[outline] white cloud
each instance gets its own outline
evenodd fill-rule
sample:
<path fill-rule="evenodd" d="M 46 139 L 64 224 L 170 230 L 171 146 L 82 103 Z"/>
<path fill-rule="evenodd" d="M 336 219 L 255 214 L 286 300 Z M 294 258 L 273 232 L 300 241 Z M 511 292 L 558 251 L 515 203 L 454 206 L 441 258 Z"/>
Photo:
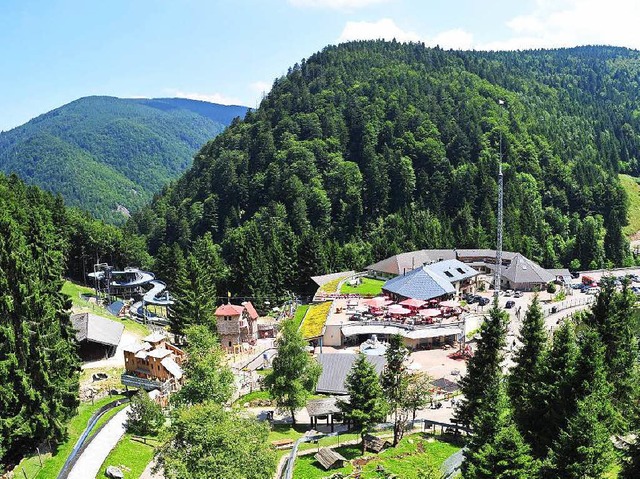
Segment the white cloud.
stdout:
<path fill-rule="evenodd" d="M 323 8 L 350 11 L 376 4 L 385 3 L 391 0 L 289 0 L 290 4 L 296 7 Z"/>
<path fill-rule="evenodd" d="M 342 42 L 357 40 L 374 40 L 379 39 L 390 40 L 395 39 L 401 42 L 424 42 L 425 44 L 433 46 L 438 45 L 443 48 L 448 49 L 468 49 L 473 47 L 473 35 L 465 30 L 458 28 L 441 32 L 432 37 L 423 36 L 418 33 L 408 30 L 404 30 L 400 27 L 391 19 L 386 18 L 373 22 L 347 22 L 340 36 L 337 41 Z"/>
<path fill-rule="evenodd" d="M 268 82 L 262 81 L 257 81 L 255 82 L 254 82 L 249 85 L 251 90 L 259 94 L 265 94 L 269 92 L 271 90 L 272 84 Z"/>
<path fill-rule="evenodd" d="M 449 30 L 439 33 L 432 39 L 425 42 L 430 45 L 438 45 L 443 48 L 448 49 L 460 49 L 464 50 L 473 48 L 473 36 L 471 33 L 459 28 Z"/>
<path fill-rule="evenodd" d="M 171 90 L 172 95 L 178 98 L 184 98 L 203 101 L 227 105 L 240 105 L 243 103 L 238 98 L 227 96 L 223 94 L 215 92 L 210 94 L 208 93 L 186 92 L 178 90 Z"/>
<path fill-rule="evenodd" d="M 393 20 L 385 18 L 375 22 L 355 22 L 351 21 L 347 22 L 337 42 L 343 42 L 355 40 L 372 40 L 381 39 L 390 40 L 395 39 L 402 42 L 417 41 L 421 41 L 420 35 L 414 32 L 402 30 Z"/>
<path fill-rule="evenodd" d="M 511 37 L 503 41 L 495 41 L 475 46 L 480 49 L 513 49 L 561 47 L 591 44 L 604 44 L 640 48 L 640 31 L 637 27 L 637 22 L 640 17 L 640 3 L 636 0 L 557 0 L 537 0 L 533 11 L 510 19 L 506 24 L 512 33 Z"/>

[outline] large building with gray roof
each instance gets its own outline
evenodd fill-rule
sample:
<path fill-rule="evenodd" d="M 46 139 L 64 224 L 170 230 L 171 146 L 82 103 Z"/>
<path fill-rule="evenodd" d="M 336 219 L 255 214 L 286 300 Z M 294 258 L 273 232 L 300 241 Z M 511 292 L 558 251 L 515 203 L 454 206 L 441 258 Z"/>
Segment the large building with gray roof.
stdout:
<path fill-rule="evenodd" d="M 79 355 L 84 360 L 93 360 L 106 358 L 114 355 L 124 330 L 124 325 L 118 322 L 114 321 L 89 313 L 79 313 L 77 314 L 72 314 L 70 319 L 73 327 L 76 332 L 76 340 L 79 344 Z"/>

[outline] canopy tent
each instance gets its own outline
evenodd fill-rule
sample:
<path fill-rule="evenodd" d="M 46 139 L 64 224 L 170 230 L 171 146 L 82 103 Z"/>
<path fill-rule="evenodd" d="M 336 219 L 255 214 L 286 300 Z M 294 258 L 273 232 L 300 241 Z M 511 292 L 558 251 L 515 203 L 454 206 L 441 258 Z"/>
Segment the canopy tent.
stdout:
<path fill-rule="evenodd" d="M 442 326 L 411 330 L 395 326 L 379 325 L 346 325 L 342 327 L 342 334 L 346 337 L 361 335 L 366 335 L 375 334 L 379 336 L 384 335 L 392 335 L 399 334 L 405 338 L 414 339 L 421 339 L 438 337 L 443 336 L 458 336 L 463 333 L 462 329 L 455 327 L 448 327 Z"/>
<path fill-rule="evenodd" d="M 456 300 L 448 300 L 440 302 L 440 306 L 443 307 L 455 308 L 460 306 L 460 302 Z"/>
<path fill-rule="evenodd" d="M 411 308 L 419 308 L 426 304 L 426 301 L 421 300 L 412 298 L 410 298 L 398 303 L 402 306 L 403 306 Z"/>
<path fill-rule="evenodd" d="M 411 310 L 403 307 L 398 304 L 394 304 L 390 306 L 389 305 L 388 311 L 390 314 L 399 315 L 403 315 L 410 314 Z"/>
<path fill-rule="evenodd" d="M 426 317 L 436 317 L 441 315 L 441 311 L 437 309 L 426 309 L 418 311 L 418 315 Z"/>

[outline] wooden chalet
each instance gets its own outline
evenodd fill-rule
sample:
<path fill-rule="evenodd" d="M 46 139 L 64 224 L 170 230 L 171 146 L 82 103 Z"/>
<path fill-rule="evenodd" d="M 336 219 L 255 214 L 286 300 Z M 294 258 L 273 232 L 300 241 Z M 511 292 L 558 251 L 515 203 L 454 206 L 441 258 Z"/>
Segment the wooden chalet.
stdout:
<path fill-rule="evenodd" d="M 333 468 L 342 468 L 347 459 L 334 450 L 327 448 L 321 448 L 318 453 L 314 457 L 326 471 Z"/>

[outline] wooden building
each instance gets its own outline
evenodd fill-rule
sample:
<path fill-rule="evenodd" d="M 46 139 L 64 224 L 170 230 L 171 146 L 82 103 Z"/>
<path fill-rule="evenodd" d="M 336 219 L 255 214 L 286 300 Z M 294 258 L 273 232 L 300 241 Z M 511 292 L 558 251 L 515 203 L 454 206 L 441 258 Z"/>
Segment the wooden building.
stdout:
<path fill-rule="evenodd" d="M 320 448 L 319 452 L 314 456 L 324 469 L 327 470 L 334 468 L 342 468 L 347 459 L 334 450 L 327 448 Z"/>
<path fill-rule="evenodd" d="M 86 361 L 104 359 L 114 355 L 121 338 L 124 328 L 123 324 L 89 313 L 81 313 L 77 314 L 72 314 L 70 318 L 73 326 L 76 332 L 76 339 L 79 345 L 79 354 L 82 359 Z"/>
<path fill-rule="evenodd" d="M 168 342 L 166 338 L 162 333 L 156 332 L 144 338 L 142 344 L 131 345 L 124 348 L 125 366 L 125 372 L 122 376 L 122 383 L 126 386 L 138 387 L 147 390 L 158 389 L 164 393 L 179 390 L 183 382 L 184 375 L 181 367 L 186 358 L 185 352 Z"/>
<path fill-rule="evenodd" d="M 222 347 L 228 351 L 233 351 L 235 347 L 245 344 L 254 345 L 258 337 L 258 324 L 257 326 L 258 314 L 253 306 L 250 302 L 246 302 L 241 305 L 225 304 L 217 308 L 215 312 L 216 320 L 216 326 Z"/>

